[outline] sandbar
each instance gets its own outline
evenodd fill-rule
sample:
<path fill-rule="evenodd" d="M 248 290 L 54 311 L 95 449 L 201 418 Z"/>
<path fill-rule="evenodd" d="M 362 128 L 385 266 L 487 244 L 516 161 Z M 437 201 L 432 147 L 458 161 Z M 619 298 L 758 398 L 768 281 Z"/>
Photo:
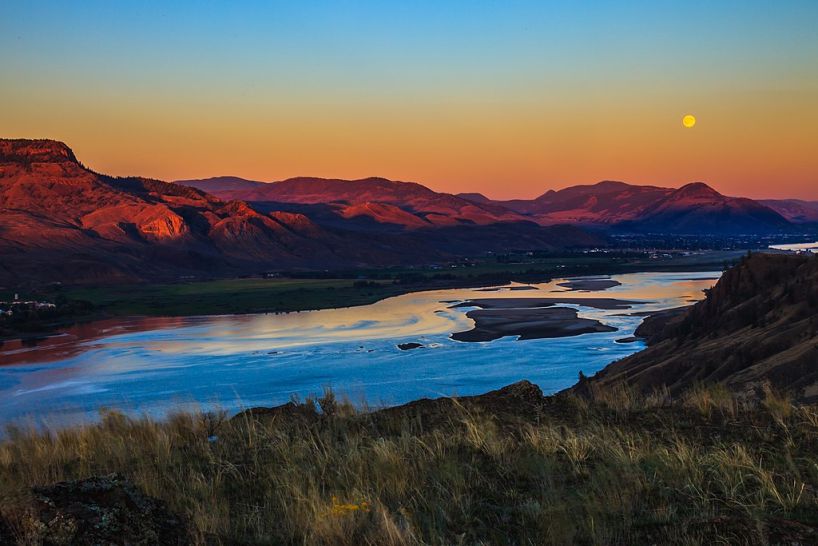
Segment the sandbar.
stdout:
<path fill-rule="evenodd" d="M 458 341 L 475 342 L 490 341 L 507 336 L 519 336 L 518 340 L 565 337 L 597 332 L 611 332 L 617 330 L 594 319 L 579 318 L 575 309 L 563 307 L 531 307 L 527 308 L 493 308 L 473 310 L 465 314 L 476 322 L 473 329 L 452 334 L 451 338 Z"/>

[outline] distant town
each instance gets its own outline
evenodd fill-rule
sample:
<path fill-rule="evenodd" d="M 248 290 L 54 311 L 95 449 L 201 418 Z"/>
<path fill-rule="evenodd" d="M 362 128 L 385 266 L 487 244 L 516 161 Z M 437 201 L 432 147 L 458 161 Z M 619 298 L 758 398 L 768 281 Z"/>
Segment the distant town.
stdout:
<path fill-rule="evenodd" d="M 15 294 L 13 300 L 9 301 L 0 301 L 0 316 L 12 316 L 16 313 L 19 313 L 25 311 L 40 310 L 55 309 L 56 305 L 54 303 L 32 300 L 20 300 L 18 294 Z"/>

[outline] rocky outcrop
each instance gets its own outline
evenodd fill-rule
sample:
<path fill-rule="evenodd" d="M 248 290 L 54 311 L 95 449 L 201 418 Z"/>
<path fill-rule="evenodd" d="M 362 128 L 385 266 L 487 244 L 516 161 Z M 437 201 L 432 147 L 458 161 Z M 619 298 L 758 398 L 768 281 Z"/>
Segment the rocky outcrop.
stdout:
<path fill-rule="evenodd" d="M 361 242 L 363 252 L 351 247 L 358 243 L 313 225 L 306 217 L 292 213 L 261 213 L 243 201 L 224 202 L 197 189 L 143 178 L 113 178 L 93 172 L 79 163 L 67 145 L 52 141 L 0 140 L 0 270 L 0 284 L 58 281 L 68 283 L 168 279 L 200 274 L 229 276 L 249 271 L 327 266 L 351 267 L 360 263 L 402 263 L 400 253 Z"/>
<path fill-rule="evenodd" d="M 92 477 L 80 481 L 62 482 L 52 485 L 33 489 L 34 501 L 33 516 L 37 524 L 39 539 L 46 544 L 98 545 L 105 544 L 184 545 L 192 543 L 192 538 L 188 533 L 186 522 L 178 516 L 168 511 L 162 502 L 146 495 L 121 476 L 115 474 L 110 476 Z"/>
<path fill-rule="evenodd" d="M 77 163 L 77 159 L 70 148 L 63 143 L 51 140 L 0 139 L 0 161 L 17 163 L 26 166 L 30 166 L 35 163 Z"/>

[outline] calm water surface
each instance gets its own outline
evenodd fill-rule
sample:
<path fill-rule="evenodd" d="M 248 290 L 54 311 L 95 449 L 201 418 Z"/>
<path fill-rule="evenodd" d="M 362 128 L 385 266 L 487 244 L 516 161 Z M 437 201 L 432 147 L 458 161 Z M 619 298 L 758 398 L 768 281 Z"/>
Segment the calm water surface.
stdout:
<path fill-rule="evenodd" d="M 525 378 L 539 384 L 547 394 L 575 384 L 580 369 L 589 376 L 611 362 L 644 348 L 641 342 L 622 344 L 614 341 L 631 335 L 643 318 L 632 314 L 688 304 L 704 297 L 702 290 L 713 285 L 721 272 L 698 273 L 639 273 L 612 276 L 622 285 L 596 292 L 570 291 L 557 285 L 565 280 L 530 285 L 533 289 L 511 291 L 512 285 L 498 289 L 456 289 L 411 293 L 360 307 L 285 314 L 129 319 L 99 322 L 75 328 L 69 332 L 28 346 L 16 341 L 4 343 L 0 352 L 0 424 L 29 419 L 51 427 L 98 418 L 99 408 L 114 407 L 130 413 L 160 416 L 186 407 L 219 408 L 234 411 L 247 407 L 285 403 L 295 394 L 303 398 L 328 386 L 355 402 L 366 399 L 372 405 L 402 403 L 422 397 L 481 393 Z M 580 316 L 599 320 L 619 330 L 564 338 L 518 341 L 512 337 L 481 343 L 456 342 L 448 338 L 452 332 L 471 329 L 472 321 L 464 315 L 468 308 L 451 308 L 455 303 L 474 298 L 517 298 L 552 297 L 561 295 L 574 298 L 617 298 L 640 302 L 625 310 L 601 310 L 581 305 L 565 305 L 578 309 Z M 420 342 L 425 348 L 401 351 L 397 343 Z"/>
<path fill-rule="evenodd" d="M 769 248 L 777 250 L 794 251 L 810 252 L 814 253 L 818 253 L 818 242 L 814 242 L 812 243 L 782 244 L 770 245 Z"/>

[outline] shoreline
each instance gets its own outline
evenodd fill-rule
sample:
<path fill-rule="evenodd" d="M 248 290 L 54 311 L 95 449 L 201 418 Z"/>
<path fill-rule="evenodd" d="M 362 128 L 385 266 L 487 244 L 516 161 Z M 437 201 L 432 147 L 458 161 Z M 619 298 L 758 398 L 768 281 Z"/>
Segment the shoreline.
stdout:
<path fill-rule="evenodd" d="M 241 283 L 259 283 L 261 279 L 233 279 L 156 285 L 146 284 L 122 286 L 109 285 L 93 288 L 109 298 L 103 303 L 93 303 L 100 308 L 90 314 L 66 317 L 55 321 L 44 321 L 40 329 L 33 331 L 18 330 L 13 334 L 0 335 L 0 344 L 12 341 L 27 342 L 41 340 L 61 334 L 72 328 L 112 319 L 137 319 L 154 317 L 169 318 L 228 315 L 273 314 L 359 307 L 408 293 L 461 288 L 493 288 L 515 282 L 548 282 L 556 278 L 576 278 L 635 273 L 664 272 L 697 272 L 721 269 L 726 256 L 739 257 L 737 252 L 716 251 L 704 253 L 705 261 L 693 263 L 686 260 L 656 264 L 634 263 L 591 267 L 583 271 L 568 269 L 532 274 L 517 272 L 497 272 L 492 279 L 484 277 L 467 277 L 444 280 L 430 280 L 422 284 L 408 283 L 404 284 L 382 283 L 356 288 L 352 279 L 298 279 L 293 288 L 273 292 L 253 298 L 246 308 L 226 308 L 224 298 L 229 298 Z M 152 301 L 152 290 L 207 287 L 208 283 L 231 284 L 222 290 L 205 293 L 211 300 L 198 302 L 193 307 L 188 300 L 197 297 L 195 292 L 186 299 L 180 296 L 176 300 L 164 302 Z M 285 303 L 261 306 L 257 300 L 265 297 L 271 300 L 274 296 Z M 138 308 L 141 312 L 116 312 L 116 306 L 123 299 L 129 311 Z M 73 291 L 89 290 L 81 287 L 65 287 Z M 302 303 L 310 296 L 316 301 Z M 274 281 L 270 281 L 270 289 L 275 288 Z"/>

